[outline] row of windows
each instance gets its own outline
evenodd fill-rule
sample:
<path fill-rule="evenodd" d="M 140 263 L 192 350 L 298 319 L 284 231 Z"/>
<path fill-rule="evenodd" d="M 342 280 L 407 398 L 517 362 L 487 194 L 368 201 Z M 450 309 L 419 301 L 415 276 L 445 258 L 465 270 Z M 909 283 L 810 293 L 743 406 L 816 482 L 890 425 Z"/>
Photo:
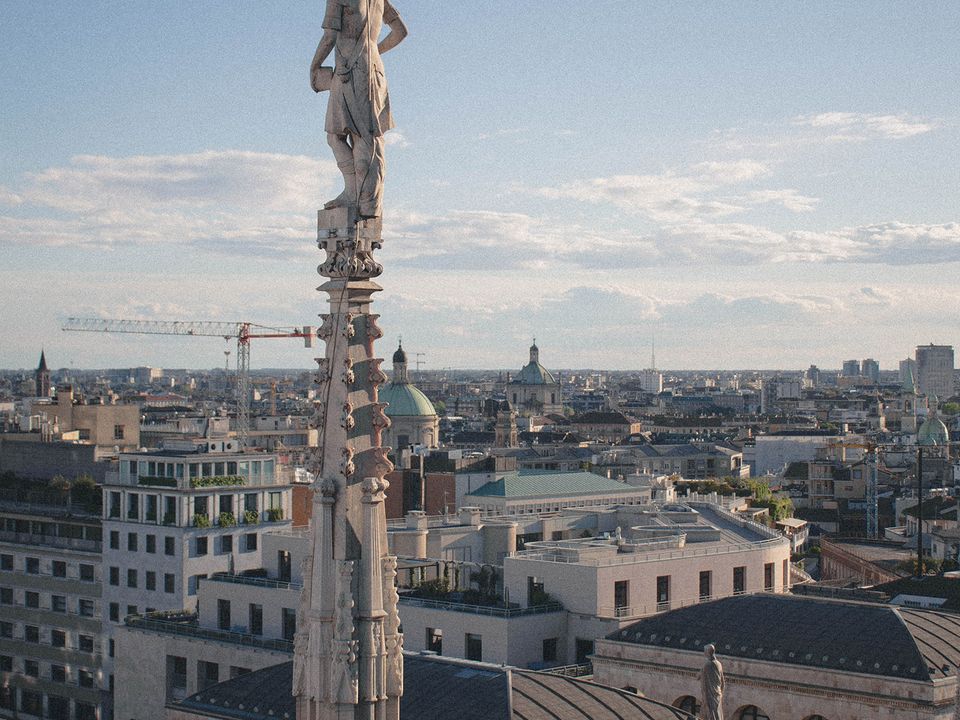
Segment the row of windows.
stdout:
<path fill-rule="evenodd" d="M 188 662 L 185 657 L 168 655 L 166 659 L 166 678 L 167 700 L 175 699 L 178 690 L 181 698 L 184 694 L 187 687 Z M 201 691 L 220 682 L 221 676 L 219 663 L 199 660 L 196 666 L 197 691 Z M 229 677 L 232 679 L 249 673 L 252 669 L 236 666 L 230 666 Z"/>
<path fill-rule="evenodd" d="M 241 536 L 240 549 L 241 552 L 252 552 L 257 550 L 258 546 L 258 533 L 246 533 Z M 195 539 L 194 546 L 194 557 L 203 556 L 209 554 L 209 537 L 201 536 Z M 218 554 L 228 554 L 233 552 L 234 548 L 234 539 L 233 535 L 221 535 L 219 538 L 219 545 Z"/>
<path fill-rule="evenodd" d="M 144 590 L 152 591 L 156 591 L 158 575 L 155 571 L 145 570 L 142 574 Z M 135 568 L 128 568 L 126 571 L 126 587 L 131 588 L 138 588 L 140 575 L 140 571 Z M 167 593 L 175 593 L 175 575 L 171 573 L 163 573 L 163 591 Z M 111 586 L 119 586 L 121 574 L 120 568 L 115 566 L 110 566 L 108 572 L 108 581 Z"/>
<path fill-rule="evenodd" d="M 126 550 L 129 552 L 139 552 L 139 535 L 135 532 L 130 532 L 126 534 Z M 172 536 L 163 536 L 163 551 L 166 556 L 175 556 L 176 552 L 176 538 Z M 153 534 L 146 534 L 144 537 L 144 549 L 147 554 L 157 554 L 157 536 Z M 111 549 L 120 550 L 121 546 L 121 532 L 112 529 L 109 536 L 109 545 Z"/>
<path fill-rule="evenodd" d="M 178 501 L 176 496 L 169 495 L 147 494 L 142 495 L 135 492 L 126 492 L 126 502 L 124 507 L 123 494 L 117 491 L 110 491 L 107 496 L 107 517 L 118 519 L 122 517 L 128 520 L 173 525 L 177 523 Z M 220 513 L 234 513 L 236 493 L 215 494 L 191 496 L 193 514 L 209 516 L 211 508 Z M 260 513 L 260 492 L 242 493 L 242 502 L 237 498 L 236 510 L 244 512 Z M 267 509 L 282 509 L 283 495 L 280 491 L 267 492 Z"/>
<path fill-rule="evenodd" d="M 25 689 L 18 689 L 5 686 L 0 686 L 0 708 L 14 713 L 18 712 L 31 716 L 49 718 L 53 720 L 71 720 L 71 702 L 69 698 L 45 694 Z M 75 701 L 73 703 L 74 713 L 72 717 L 76 720 L 97 720 L 97 710 L 96 705 Z"/>
<path fill-rule="evenodd" d="M 27 608 L 43 609 L 61 613 L 74 613 L 82 616 L 93 617 L 95 609 L 95 601 L 87 598 L 78 598 L 75 605 L 72 598 L 68 600 L 67 596 L 55 594 L 49 595 L 49 605 L 41 605 L 41 593 L 27 590 L 22 591 L 14 588 L 0 586 L 0 605 L 20 605 Z M 22 594 L 22 602 L 17 602 L 17 595 Z"/>
<path fill-rule="evenodd" d="M 112 601 L 108 606 L 108 616 L 110 621 L 119 623 L 122 619 L 120 614 L 121 608 L 120 604 Z M 127 604 L 125 616 L 141 614 L 137 605 Z M 146 607 L 143 613 L 150 613 L 155 611 L 155 608 L 151 607 Z"/>
<path fill-rule="evenodd" d="M 243 626 L 233 624 L 232 605 L 230 600 L 218 599 L 217 603 L 218 621 L 218 628 L 222 630 L 228 630 L 239 631 Z M 249 634 L 258 636 L 263 634 L 263 605 L 250 603 L 247 609 L 247 622 L 246 629 Z M 291 608 L 281 608 L 281 634 L 283 639 L 292 642 L 296 633 L 296 611 Z"/>
<path fill-rule="evenodd" d="M 71 669 L 64 665 L 52 663 L 48 665 L 44 663 L 43 669 L 47 672 L 41 674 L 41 665 L 39 661 L 30 659 L 15 660 L 12 656 L 0 655 L 0 671 L 9 672 L 22 672 L 25 676 L 48 679 L 52 681 L 61 683 L 74 682 L 80 687 L 91 688 L 95 686 L 95 671 L 81 668 Z"/>
<path fill-rule="evenodd" d="M 41 558 L 30 556 L 25 556 L 19 569 L 28 574 L 46 574 L 54 577 L 65 578 L 70 577 L 93 583 L 95 576 L 95 568 L 94 564 L 80 563 L 76 566 L 76 575 L 67 572 L 73 570 L 71 564 L 60 560 L 51 560 L 48 568 L 44 568 L 41 563 Z M 11 554 L 3 553 L 0 557 L 0 571 L 13 572 L 17 570 L 15 556 Z"/>
<path fill-rule="evenodd" d="M 70 634 L 65 630 L 54 628 L 49 629 L 49 640 L 47 640 L 48 630 L 36 625 L 24 624 L 21 635 L 15 635 L 15 623 L 0 620 L 0 638 L 9 639 L 21 639 L 25 641 L 39 644 L 48 642 L 51 647 L 66 648 Z M 94 636 L 78 633 L 73 649 L 81 652 L 94 653 Z"/>

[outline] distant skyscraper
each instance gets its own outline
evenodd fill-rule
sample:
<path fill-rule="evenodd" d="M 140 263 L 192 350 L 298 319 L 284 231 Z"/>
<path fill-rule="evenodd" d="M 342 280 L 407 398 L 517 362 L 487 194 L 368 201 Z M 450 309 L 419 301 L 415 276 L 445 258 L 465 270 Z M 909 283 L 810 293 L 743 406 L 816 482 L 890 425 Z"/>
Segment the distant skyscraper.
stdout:
<path fill-rule="evenodd" d="M 856 360 L 848 360 L 843 362 L 841 375 L 845 377 L 857 377 L 860 373 L 860 363 Z"/>
<path fill-rule="evenodd" d="M 862 361 L 860 368 L 860 375 L 871 380 L 875 383 L 879 383 L 879 363 L 870 357 Z"/>
<path fill-rule="evenodd" d="M 42 350 L 38 367 L 35 373 L 35 392 L 37 397 L 50 397 L 51 386 L 50 381 L 50 373 L 47 366 L 44 350 Z"/>
<path fill-rule="evenodd" d="M 808 387 L 815 388 L 819 386 L 820 382 L 820 369 L 815 365 L 811 365 L 806 372 L 805 375 Z"/>
<path fill-rule="evenodd" d="M 952 396 L 954 392 L 953 385 L 954 355 L 953 346 L 929 345 L 916 347 L 916 378 L 919 392 L 924 395 L 931 396 L 935 395 L 942 400 Z"/>

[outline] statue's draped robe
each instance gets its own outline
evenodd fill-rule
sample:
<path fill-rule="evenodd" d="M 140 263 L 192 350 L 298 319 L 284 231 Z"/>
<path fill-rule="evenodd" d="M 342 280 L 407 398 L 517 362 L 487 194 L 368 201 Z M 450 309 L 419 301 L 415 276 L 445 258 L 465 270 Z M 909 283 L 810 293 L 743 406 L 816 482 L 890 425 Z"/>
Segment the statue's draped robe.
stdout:
<path fill-rule="evenodd" d="M 715 659 L 707 661 L 703 667 L 700 678 L 701 684 L 701 710 L 700 717 L 704 720 L 723 720 L 722 703 L 722 695 L 724 687 L 724 679 L 721 664 Z"/>
<path fill-rule="evenodd" d="M 338 135 L 354 135 L 366 138 L 380 137 L 388 130 L 394 127 L 382 61 L 376 45 L 384 22 L 392 22 L 399 16 L 388 0 L 328 0 L 322 27 L 337 31 L 335 68 L 325 122 L 325 131 Z"/>

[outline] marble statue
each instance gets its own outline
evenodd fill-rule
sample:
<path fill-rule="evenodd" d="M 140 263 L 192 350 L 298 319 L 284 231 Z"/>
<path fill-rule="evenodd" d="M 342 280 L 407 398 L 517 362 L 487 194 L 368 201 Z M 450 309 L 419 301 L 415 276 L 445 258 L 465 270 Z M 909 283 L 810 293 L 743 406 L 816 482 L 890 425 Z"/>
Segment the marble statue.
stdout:
<path fill-rule="evenodd" d="M 407 35 L 406 27 L 389 0 L 327 0 L 323 25 L 324 31 L 310 67 L 310 81 L 314 92 L 329 91 L 329 96 L 325 124 L 327 139 L 344 179 L 344 190 L 340 195 L 325 204 L 325 208 L 356 206 L 359 218 L 380 218 L 385 167 L 384 133 L 394 127 L 381 55 L 398 45 Z M 335 49 L 335 67 L 326 67 L 321 65 Z M 384 23 L 390 31 L 382 40 L 378 40 Z"/>
<path fill-rule="evenodd" d="M 703 720 L 723 720 L 722 699 L 724 687 L 724 676 L 721 664 L 717 659 L 714 645 L 709 644 L 704 647 L 705 662 L 700 675 L 701 691 L 701 708 L 699 717 Z"/>

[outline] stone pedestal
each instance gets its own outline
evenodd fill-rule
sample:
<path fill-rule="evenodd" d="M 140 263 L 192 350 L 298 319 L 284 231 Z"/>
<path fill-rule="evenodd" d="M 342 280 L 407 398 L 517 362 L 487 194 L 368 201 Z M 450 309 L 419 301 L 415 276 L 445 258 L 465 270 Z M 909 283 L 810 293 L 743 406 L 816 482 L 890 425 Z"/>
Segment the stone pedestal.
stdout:
<path fill-rule="evenodd" d="M 373 280 L 383 269 L 372 257 L 382 240 L 380 219 L 358 220 L 354 208 L 336 208 L 318 213 L 318 247 L 327 253 L 317 272 L 329 279 L 317 289 L 328 294 L 329 312 L 322 314 L 318 335 L 326 344 L 325 356 L 317 359 L 316 396 L 313 423 L 319 431 L 319 442 L 308 468 L 316 475 L 311 526 L 312 547 L 304 566 L 304 585 L 295 640 L 294 681 L 298 720 L 386 720 L 399 718 L 399 699 L 402 692 L 402 647 L 395 586 L 396 559 L 388 555 L 384 506 L 385 475 L 393 469 L 381 440 L 381 433 L 389 424 L 377 391 L 386 378 L 374 353 L 374 342 L 383 335 L 371 310 L 373 294 L 381 289 Z"/>

